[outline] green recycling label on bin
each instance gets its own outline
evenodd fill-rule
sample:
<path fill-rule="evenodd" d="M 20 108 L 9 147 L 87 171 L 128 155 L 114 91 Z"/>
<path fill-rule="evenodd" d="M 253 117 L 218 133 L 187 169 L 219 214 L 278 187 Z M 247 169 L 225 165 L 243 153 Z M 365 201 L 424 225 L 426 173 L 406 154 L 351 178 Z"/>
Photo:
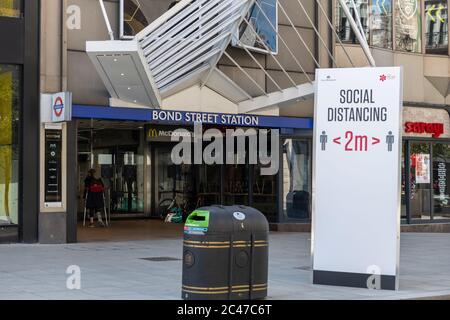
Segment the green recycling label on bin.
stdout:
<path fill-rule="evenodd" d="M 193 212 L 188 216 L 188 217 L 185 224 L 184 231 L 187 234 L 194 234 L 203 235 L 208 231 L 209 223 L 210 212 L 205 210 L 197 210 Z"/>

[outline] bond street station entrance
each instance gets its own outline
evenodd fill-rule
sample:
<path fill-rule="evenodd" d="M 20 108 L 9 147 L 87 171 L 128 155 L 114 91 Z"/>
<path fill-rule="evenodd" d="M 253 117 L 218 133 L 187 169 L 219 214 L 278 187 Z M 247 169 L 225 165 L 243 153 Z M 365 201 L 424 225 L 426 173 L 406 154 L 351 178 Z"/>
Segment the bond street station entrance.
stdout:
<path fill-rule="evenodd" d="M 197 208 L 216 204 L 231 205 L 237 204 L 253 206 L 264 213 L 269 221 L 276 222 L 280 220 L 279 210 L 295 217 L 291 208 L 296 207 L 296 216 L 308 219 L 310 208 L 308 197 L 310 193 L 309 139 L 303 137 L 296 140 L 282 135 L 280 138 L 281 150 L 279 157 L 287 161 L 280 160 L 282 164 L 281 173 L 284 169 L 289 172 L 295 167 L 300 170 L 292 183 L 280 180 L 282 173 L 267 176 L 261 175 L 261 164 L 249 164 L 248 156 L 250 149 L 259 147 L 250 145 L 247 137 L 245 149 L 245 164 L 192 164 L 174 165 L 171 159 L 171 152 L 176 143 L 170 140 L 175 129 L 183 128 L 193 133 L 193 126 L 184 122 L 166 123 L 146 121 L 77 118 L 77 166 L 78 220 L 77 237 L 79 242 L 106 241 L 140 240 L 164 237 L 182 237 L 183 223 L 166 223 L 163 218 L 169 207 L 174 206 L 179 209 L 185 219 L 190 212 Z M 89 171 L 93 169 L 95 178 L 100 178 L 104 186 L 104 210 L 110 219 L 110 227 L 102 227 L 94 213 L 94 227 L 89 227 L 89 209 L 84 221 L 86 201 L 85 184 Z M 238 126 L 205 124 L 203 130 L 214 128 L 224 133 L 226 129 L 253 129 L 257 134 L 262 127 Z M 301 203 L 281 203 L 280 198 L 293 201 L 301 199 Z M 291 189 L 295 186 L 306 189 L 292 192 L 284 188 Z M 296 157 L 290 160 L 285 156 L 295 151 Z M 295 130 L 284 130 L 285 135 Z M 239 157 L 236 148 L 235 157 Z M 208 145 L 204 141 L 203 148 Z M 299 199 L 299 193 L 304 194 Z"/>

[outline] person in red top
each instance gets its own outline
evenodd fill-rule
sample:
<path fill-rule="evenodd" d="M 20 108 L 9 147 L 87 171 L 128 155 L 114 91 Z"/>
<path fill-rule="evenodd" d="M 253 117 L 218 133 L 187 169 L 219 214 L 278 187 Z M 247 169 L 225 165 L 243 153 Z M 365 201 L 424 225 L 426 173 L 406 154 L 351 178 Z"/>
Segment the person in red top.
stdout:
<path fill-rule="evenodd" d="M 101 211 L 104 206 L 104 200 L 103 196 L 104 186 L 103 182 L 100 178 L 96 178 L 95 175 L 96 172 L 95 169 L 90 169 L 86 178 L 84 182 L 85 188 L 86 210 L 87 208 L 90 220 L 89 227 L 95 227 L 94 222 L 94 217 L 96 212 L 97 214 L 99 223 L 104 226 L 104 224 L 101 218 Z"/>

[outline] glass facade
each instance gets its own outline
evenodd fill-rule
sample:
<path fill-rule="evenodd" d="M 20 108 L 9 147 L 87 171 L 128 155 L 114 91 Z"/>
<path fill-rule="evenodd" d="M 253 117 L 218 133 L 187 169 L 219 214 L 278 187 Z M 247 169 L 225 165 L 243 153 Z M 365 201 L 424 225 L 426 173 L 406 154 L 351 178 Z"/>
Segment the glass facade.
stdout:
<path fill-rule="evenodd" d="M 83 208 L 84 181 L 90 168 L 95 169 L 97 178 L 101 178 L 106 188 L 105 195 L 105 204 L 107 209 L 114 213 L 142 213 L 144 210 L 144 161 L 143 150 L 144 146 L 141 142 L 140 135 L 140 130 L 112 130 L 108 129 L 92 130 L 79 130 L 78 135 L 78 154 L 79 198 L 80 199 L 79 208 Z"/>
<path fill-rule="evenodd" d="M 21 17 L 22 9 L 22 0 L 0 0 L 0 16 L 13 17 Z"/>
<path fill-rule="evenodd" d="M 18 225 L 19 188 L 19 146 L 20 111 L 21 105 L 21 67 L 12 65 L 0 65 L 0 225 Z"/>
<path fill-rule="evenodd" d="M 448 0 L 386 0 L 382 1 L 372 0 L 355 0 L 356 10 L 351 1 L 346 1 L 355 21 L 359 13 L 361 24 L 366 33 L 368 41 L 371 46 L 387 49 L 415 53 L 422 53 L 444 55 L 449 55 L 448 28 Z M 336 20 L 336 28 L 340 38 L 345 43 L 357 43 L 357 40 L 343 11 L 338 1 L 336 0 L 337 15 Z"/>
<path fill-rule="evenodd" d="M 337 31 L 342 42 L 355 44 L 359 42 L 358 41 L 355 35 L 345 14 L 340 5 L 337 5 L 338 10 L 336 18 L 337 24 Z M 362 26 L 366 34 L 367 39 L 369 35 L 368 21 L 369 12 L 369 5 L 368 0 L 353 0 L 357 8 L 353 7 L 352 2 L 348 0 L 346 0 L 346 3 L 349 8 L 353 18 L 357 21 L 357 17 L 359 17 Z"/>
<path fill-rule="evenodd" d="M 374 46 L 389 49 L 393 49 L 392 30 L 392 14 L 393 16 L 392 7 L 392 0 L 386 0 L 382 2 L 378 1 L 372 0 L 370 10 L 370 27 L 369 25 L 370 33 L 370 43 Z"/>
<path fill-rule="evenodd" d="M 294 219 L 307 220 L 311 219 L 311 150 L 309 140 L 291 139 L 285 139 L 283 146 L 283 213 L 285 219 Z"/>
<path fill-rule="evenodd" d="M 439 54 L 448 55 L 448 5 L 447 0 L 426 0 L 425 3 L 426 30 L 425 33 L 425 43 L 426 53 L 433 54 Z"/>
<path fill-rule="evenodd" d="M 396 31 L 395 34 L 395 38 L 396 50 L 417 53 L 421 53 L 422 43 L 422 27 L 421 4 L 419 0 L 400 0 L 395 2 L 394 27 Z"/>
<path fill-rule="evenodd" d="M 257 0 L 257 4 L 254 4 L 247 17 L 246 18 L 252 26 L 252 28 L 250 28 L 245 21 L 240 25 L 239 32 L 239 37 L 240 45 L 246 46 L 247 48 L 259 51 L 267 52 L 267 47 L 272 53 L 277 53 L 278 49 L 278 39 L 276 31 L 273 29 L 278 27 L 277 10 L 277 0 Z M 255 37 L 253 29 L 258 32 L 259 37 Z M 260 43 L 262 39 L 263 43 Z"/>

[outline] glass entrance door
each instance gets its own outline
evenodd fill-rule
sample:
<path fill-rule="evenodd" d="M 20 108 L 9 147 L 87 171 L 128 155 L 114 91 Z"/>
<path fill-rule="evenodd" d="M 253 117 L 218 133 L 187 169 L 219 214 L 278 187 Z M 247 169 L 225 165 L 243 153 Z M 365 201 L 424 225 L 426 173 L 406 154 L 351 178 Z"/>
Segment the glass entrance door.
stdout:
<path fill-rule="evenodd" d="M 449 184 L 450 156 L 450 144 L 436 143 L 433 146 L 433 220 L 450 219 L 450 207 Z"/>

